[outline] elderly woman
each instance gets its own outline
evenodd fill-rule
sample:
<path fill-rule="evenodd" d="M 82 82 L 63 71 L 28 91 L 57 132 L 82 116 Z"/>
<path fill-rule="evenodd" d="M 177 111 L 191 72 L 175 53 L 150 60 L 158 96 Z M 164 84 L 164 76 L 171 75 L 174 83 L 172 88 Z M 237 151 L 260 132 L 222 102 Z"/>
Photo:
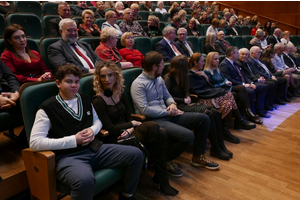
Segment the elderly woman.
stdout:
<path fill-rule="evenodd" d="M 37 51 L 31 50 L 27 44 L 27 40 L 26 35 L 24 28 L 16 24 L 7 27 L 4 34 L 4 43 L 7 50 L 4 51 L 1 56 L 1 60 L 5 63 L 5 65 L 9 67 L 16 77 L 21 84 L 26 82 L 41 81 L 51 79 L 52 77 L 51 71 L 47 69 L 40 55 Z"/>
<path fill-rule="evenodd" d="M 136 3 L 134 3 L 130 6 L 133 16 L 133 20 L 142 20 L 142 17 L 138 15 L 139 7 L 140 6 Z"/>
<path fill-rule="evenodd" d="M 103 29 L 100 37 L 101 41 L 99 46 L 96 48 L 95 53 L 103 60 L 110 60 L 118 65 L 119 67 L 124 68 L 128 68 L 133 66 L 134 65 L 130 62 L 123 62 L 122 58 L 117 48 L 116 49 L 117 37 L 117 30 L 111 27 L 107 27 Z"/>
<path fill-rule="evenodd" d="M 167 13 L 167 11 L 164 7 L 163 9 L 164 5 L 164 2 L 162 1 L 158 1 L 157 4 L 157 9 L 156 7 L 155 12 L 158 12 L 162 14 Z"/>
<path fill-rule="evenodd" d="M 122 35 L 121 40 L 121 45 L 125 47 L 125 48 L 119 50 L 121 56 L 123 60 L 126 60 L 130 62 L 135 66 L 138 66 L 142 68 L 142 65 L 144 60 L 144 56 L 139 50 L 135 49 L 133 49 L 134 42 L 134 38 L 132 33 L 130 32 L 126 32 Z"/>
<path fill-rule="evenodd" d="M 190 36 L 194 36 L 198 37 L 200 36 L 200 32 L 199 31 L 195 20 L 194 19 L 190 19 L 188 23 L 185 27 L 187 31 L 187 35 Z"/>
<path fill-rule="evenodd" d="M 214 43 L 216 40 L 216 35 L 213 33 L 209 33 L 206 38 L 206 43 L 203 48 L 205 54 L 207 54 L 211 52 L 216 52 L 214 45 Z"/>
<path fill-rule="evenodd" d="M 117 1 L 119 2 L 116 2 L 115 6 L 116 14 L 117 18 L 119 19 L 123 19 L 124 5 L 121 1 Z"/>
<path fill-rule="evenodd" d="M 154 36 L 161 36 L 162 34 L 162 33 L 159 27 L 159 18 L 154 15 L 149 15 L 148 18 L 148 26 L 144 26 L 143 29 L 145 33 L 147 33 L 150 38 Z"/>
<path fill-rule="evenodd" d="M 116 13 L 113 11 L 110 10 L 105 13 L 105 17 L 107 21 L 102 24 L 101 30 L 102 30 L 106 27 L 112 27 L 116 29 L 118 37 L 119 36 L 121 36 L 123 34 L 119 27 L 116 23 L 117 20 Z"/>
<path fill-rule="evenodd" d="M 182 11 L 181 9 L 178 13 L 178 15 L 181 19 L 181 23 L 187 23 L 186 17 L 187 13 L 186 11 L 182 9 Z"/>
<path fill-rule="evenodd" d="M 210 22 L 208 18 L 208 15 L 206 11 L 205 11 L 201 13 L 201 18 L 200 16 L 199 22 L 201 25 L 204 24 L 210 24 Z"/>
<path fill-rule="evenodd" d="M 249 35 L 254 36 L 257 30 L 261 27 L 261 23 L 259 22 L 254 26 L 256 27 L 253 27 L 252 31 L 251 29 L 251 34 Z"/>
<path fill-rule="evenodd" d="M 200 22 L 198 20 L 199 14 L 197 10 L 194 10 L 192 14 L 192 18 L 191 19 L 195 20 L 196 24 L 200 24 Z"/>
<path fill-rule="evenodd" d="M 281 38 L 281 43 L 285 44 L 283 45 L 289 44 L 293 44 L 290 40 L 290 32 L 288 31 L 284 31 L 283 34 L 283 38 Z"/>
<path fill-rule="evenodd" d="M 219 20 L 216 18 L 212 20 L 211 26 L 209 26 L 206 32 L 206 36 L 210 33 L 212 32 L 213 33 L 217 36 L 218 32 L 217 28 L 219 27 Z"/>
<path fill-rule="evenodd" d="M 251 47 L 253 46 L 257 46 L 262 49 L 261 40 L 263 39 L 264 35 L 264 31 L 261 29 L 257 29 L 256 34 L 255 32 L 255 36 L 249 43 Z"/>
<path fill-rule="evenodd" d="M 94 12 L 91 10 L 87 9 L 83 11 L 82 15 L 82 19 L 83 23 L 79 26 L 92 36 L 100 36 L 101 31 L 97 25 L 98 24 L 93 24 L 94 18 Z"/>

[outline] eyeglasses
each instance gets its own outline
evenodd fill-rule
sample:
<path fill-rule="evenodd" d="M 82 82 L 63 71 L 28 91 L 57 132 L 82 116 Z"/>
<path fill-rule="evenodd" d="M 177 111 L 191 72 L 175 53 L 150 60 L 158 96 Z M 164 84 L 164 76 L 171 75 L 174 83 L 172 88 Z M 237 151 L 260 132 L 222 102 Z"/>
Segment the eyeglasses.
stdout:
<path fill-rule="evenodd" d="M 123 13 L 126 14 L 134 14 L 131 12 L 127 13 Z"/>
<path fill-rule="evenodd" d="M 184 33 L 180 33 L 180 34 L 177 35 L 180 36 L 178 35 L 182 36 L 187 35 Z"/>

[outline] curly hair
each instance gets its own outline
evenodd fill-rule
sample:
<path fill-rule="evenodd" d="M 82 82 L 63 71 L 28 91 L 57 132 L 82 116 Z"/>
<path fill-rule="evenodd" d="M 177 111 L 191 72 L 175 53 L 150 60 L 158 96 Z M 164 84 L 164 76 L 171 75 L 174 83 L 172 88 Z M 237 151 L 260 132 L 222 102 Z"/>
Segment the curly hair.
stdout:
<path fill-rule="evenodd" d="M 100 73 L 102 68 L 106 67 L 112 70 L 114 75 L 116 79 L 116 81 L 113 87 L 113 93 L 119 96 L 123 93 L 124 89 L 124 81 L 123 77 L 121 73 L 121 69 L 114 63 L 110 61 L 103 61 L 96 66 L 96 69 L 94 73 L 94 80 L 93 84 L 94 86 L 93 88 L 97 95 L 104 93 L 104 90 L 103 85 L 100 78 L 101 74 Z"/>

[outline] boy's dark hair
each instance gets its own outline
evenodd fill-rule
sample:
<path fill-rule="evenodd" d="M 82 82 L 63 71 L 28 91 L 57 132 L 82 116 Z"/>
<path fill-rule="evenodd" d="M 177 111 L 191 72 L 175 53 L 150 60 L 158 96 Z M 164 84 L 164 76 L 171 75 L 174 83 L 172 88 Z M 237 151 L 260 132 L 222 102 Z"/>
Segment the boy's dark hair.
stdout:
<path fill-rule="evenodd" d="M 82 70 L 78 67 L 72 64 L 68 63 L 64 64 L 66 65 L 58 66 L 56 69 L 56 79 L 60 81 L 58 82 L 61 82 L 67 74 L 73 74 L 73 75 L 78 77 L 81 78 L 82 76 Z"/>
<path fill-rule="evenodd" d="M 153 65 L 159 65 L 161 61 L 164 58 L 163 55 L 155 51 L 152 51 L 150 52 L 145 55 L 144 62 L 144 70 L 147 72 L 153 71 L 152 70 Z"/>

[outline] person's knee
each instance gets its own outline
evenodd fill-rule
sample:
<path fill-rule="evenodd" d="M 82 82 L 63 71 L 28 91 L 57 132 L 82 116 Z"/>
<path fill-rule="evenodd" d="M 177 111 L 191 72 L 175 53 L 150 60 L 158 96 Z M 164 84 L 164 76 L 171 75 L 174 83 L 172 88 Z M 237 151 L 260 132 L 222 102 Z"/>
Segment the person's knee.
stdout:
<path fill-rule="evenodd" d="M 88 191 L 92 191 L 93 193 L 95 183 L 95 179 L 93 175 L 84 173 L 85 172 L 79 172 L 75 177 L 74 175 L 71 181 L 71 189 L 74 190 L 79 190 L 84 192 Z"/>

